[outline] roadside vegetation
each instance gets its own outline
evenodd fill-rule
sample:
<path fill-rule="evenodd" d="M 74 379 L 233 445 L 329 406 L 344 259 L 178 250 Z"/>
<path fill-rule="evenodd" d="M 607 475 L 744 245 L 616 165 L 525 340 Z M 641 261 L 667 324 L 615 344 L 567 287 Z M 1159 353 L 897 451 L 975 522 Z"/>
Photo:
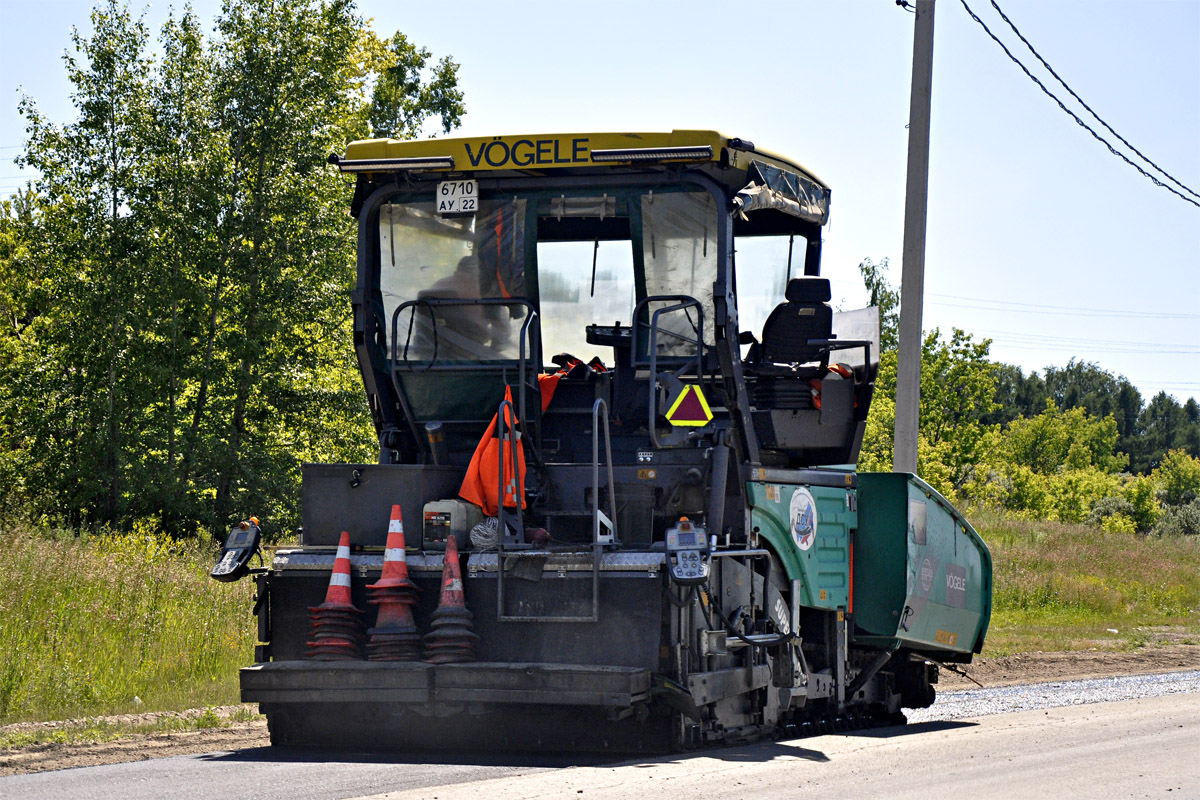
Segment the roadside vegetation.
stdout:
<path fill-rule="evenodd" d="M 208 548 L 146 531 L 80 538 L 18 526 L 0 529 L 0 724 L 233 704 L 238 702 L 238 668 L 253 661 L 252 583 L 220 584 L 207 577 L 215 556 Z"/>
<path fill-rule="evenodd" d="M 985 657 L 1035 651 L 1130 650 L 1145 646 L 1200 643 L 1200 536 L 1167 535 L 1160 536 L 1099 529 L 1087 525 L 1007 519 L 993 512 L 975 515 L 973 523 L 992 550 L 994 575 L 994 609 L 985 649 Z"/>
<path fill-rule="evenodd" d="M 1149 533 L 1157 536 L 1200 535 L 1200 405 L 1193 397 L 1182 404 L 1162 391 L 1146 403 L 1131 382 L 1092 363 L 1072 359 L 1065 367 L 1051 367 L 1025 375 L 1019 368 L 989 360 L 990 341 L 955 328 L 948 336 L 935 329 L 926 333 L 922 348 L 918 473 L 961 509 L 1014 519 L 1082 524 L 1096 531 Z M 887 282 L 887 260 L 875 265 L 868 258 L 859 267 L 873 304 L 880 309 L 882 326 L 880 367 L 858 465 L 860 470 L 891 470 L 893 456 L 899 292 Z"/>

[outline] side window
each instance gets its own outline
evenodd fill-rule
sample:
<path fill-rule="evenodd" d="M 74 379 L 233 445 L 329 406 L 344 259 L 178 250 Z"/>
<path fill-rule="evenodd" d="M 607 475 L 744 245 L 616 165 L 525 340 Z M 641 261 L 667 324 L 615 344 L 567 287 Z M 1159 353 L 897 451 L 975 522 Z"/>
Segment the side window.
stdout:
<path fill-rule="evenodd" d="M 738 323 L 740 331 L 748 331 L 759 337 L 767 317 L 778 304 L 783 302 L 788 278 L 789 236 L 762 236 L 758 237 L 743 237 L 736 240 L 734 261 L 737 285 Z M 802 274 L 806 240 L 797 237 L 791 245 L 792 260 L 791 277 Z"/>

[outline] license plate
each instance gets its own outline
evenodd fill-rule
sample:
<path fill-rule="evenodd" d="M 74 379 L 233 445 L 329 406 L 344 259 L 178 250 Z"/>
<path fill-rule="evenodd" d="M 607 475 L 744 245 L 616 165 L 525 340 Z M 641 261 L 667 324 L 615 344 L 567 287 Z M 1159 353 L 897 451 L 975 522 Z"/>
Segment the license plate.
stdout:
<path fill-rule="evenodd" d="M 439 181 L 436 192 L 438 212 L 441 215 L 474 215 L 478 209 L 478 186 L 476 180 Z"/>

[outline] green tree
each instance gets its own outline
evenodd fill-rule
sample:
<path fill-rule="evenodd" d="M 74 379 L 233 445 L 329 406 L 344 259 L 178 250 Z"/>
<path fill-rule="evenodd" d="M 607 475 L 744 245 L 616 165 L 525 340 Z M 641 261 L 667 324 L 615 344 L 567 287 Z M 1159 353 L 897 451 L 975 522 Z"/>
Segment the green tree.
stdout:
<path fill-rule="evenodd" d="M 1149 402 L 1138 417 L 1138 435 L 1131 453 L 1132 469 L 1143 474 L 1151 471 L 1157 466 L 1168 451 L 1185 446 L 1190 428 L 1187 413 L 1173 397 L 1160 391 Z"/>
<path fill-rule="evenodd" d="M 1138 435 L 1138 418 L 1142 408 L 1141 393 L 1123 376 L 1115 375 L 1093 362 L 1080 361 L 1072 358 L 1064 368 L 1048 367 L 1044 370 L 1046 391 L 1058 406 L 1063 410 L 1079 407 L 1086 409 L 1093 418 L 1112 416 L 1117 423 L 1119 451 L 1129 453 Z"/>
<path fill-rule="evenodd" d="M 146 28 L 114 0 L 108 0 L 93 12 L 93 32 L 75 35 L 76 51 L 66 58 L 78 119 L 60 127 L 47 120 L 28 97 L 21 104 L 29 127 L 24 163 L 42 171 L 35 196 L 7 208 L 0 229 L 0 306 L 6 322 L 0 343 L 0 475 L 22 475 L 21 483 L 0 483 L 0 502 L 21 493 L 33 503 L 33 512 L 67 525 L 127 527 L 145 518 L 175 533 L 224 529 L 230 519 L 255 512 L 278 528 L 295 524 L 301 462 L 369 459 L 375 448 L 350 341 L 349 297 L 355 276 L 355 229 L 346 212 L 350 186 L 324 158 L 367 133 L 378 69 L 395 67 L 402 56 L 419 72 L 428 52 L 388 48 L 346 0 L 227 0 L 210 38 L 190 11 L 169 18 L 161 33 L 158 61 L 148 60 Z M 392 91 L 410 136 L 433 113 L 449 128 L 463 113 L 455 65 L 445 58 L 414 98 L 411 80 Z"/>
<path fill-rule="evenodd" d="M 1200 495 L 1200 459 L 1191 456 L 1181 449 L 1176 449 L 1168 452 L 1150 475 L 1159 487 L 1163 503 L 1168 506 L 1181 506 L 1189 504 Z"/>
<path fill-rule="evenodd" d="M 869 296 L 869 305 L 878 308 L 880 319 L 880 347 L 882 352 L 896 350 L 898 346 L 898 333 L 900 306 L 900 292 L 889 283 L 887 276 L 890 261 L 885 257 L 876 265 L 870 258 L 866 258 L 860 263 L 858 268 Z"/>
<path fill-rule="evenodd" d="M 1186 419 L 1186 428 L 1180 444 L 1187 452 L 1200 458 L 1200 404 L 1193 398 L 1189 398 L 1184 405 L 1184 412 Z"/>
<path fill-rule="evenodd" d="M 446 56 L 430 68 L 431 51 L 412 44 L 403 33 L 397 32 L 382 48 L 377 66 L 379 73 L 372 95 L 370 125 L 373 137 L 407 139 L 418 136 L 429 117 L 435 115 L 440 117 L 442 130 L 447 133 L 459 125 L 464 114 L 463 94 L 456 84 L 459 65 Z"/>
<path fill-rule="evenodd" d="M 110 524 L 123 514 L 129 432 L 137 429 L 136 414 L 143 386 L 125 381 L 130 355 L 140 342 L 138 304 L 147 284 L 137 245 L 143 239 L 128 205 L 139 179 L 138 125 L 144 120 L 149 63 L 144 54 L 147 36 L 145 26 L 112 0 L 92 11 L 92 36 L 73 31 L 74 53 L 63 56 L 79 118 L 60 128 L 47 121 L 28 97 L 19 106 L 28 123 L 29 145 L 18 161 L 42 172 L 37 187 L 46 199 L 24 268 L 27 274 L 42 272 L 56 300 L 39 315 L 21 352 L 11 364 L 13 411 L 29 425 L 23 447 L 37 456 L 30 473 L 33 485 L 47 488 L 71 524 Z"/>
<path fill-rule="evenodd" d="M 955 329 L 946 341 L 937 329 L 926 334 L 923 342 L 918 450 L 919 471 L 923 478 L 951 499 L 971 475 L 975 464 L 986 451 L 989 434 L 999 428 L 984 421 L 994 409 L 994 363 L 987 359 L 990 341 L 975 342 L 968 333 Z M 897 359 L 895 350 L 883 352 L 859 464 L 862 469 L 890 469 L 892 460 Z"/>
<path fill-rule="evenodd" d="M 986 418 L 988 423 L 1007 423 L 1019 417 L 1037 415 L 1044 407 L 1048 394 L 1046 386 L 1039 373 L 1035 371 L 1026 376 L 1019 367 L 1007 364 L 997 364 L 994 373 L 996 379 L 995 410 Z"/>
<path fill-rule="evenodd" d="M 1127 456 L 1114 450 L 1118 436 L 1116 420 L 1111 416 L 1096 419 L 1080 406 L 1064 411 L 1048 399 L 1047 404 L 1039 416 L 1031 418 L 1018 418 L 1010 423 L 1004 436 L 1002 452 L 993 454 L 992 458 L 1026 466 L 1041 475 L 1053 475 L 1065 469 L 1084 469 L 1093 467 L 1105 473 L 1117 473 L 1128 464 Z"/>

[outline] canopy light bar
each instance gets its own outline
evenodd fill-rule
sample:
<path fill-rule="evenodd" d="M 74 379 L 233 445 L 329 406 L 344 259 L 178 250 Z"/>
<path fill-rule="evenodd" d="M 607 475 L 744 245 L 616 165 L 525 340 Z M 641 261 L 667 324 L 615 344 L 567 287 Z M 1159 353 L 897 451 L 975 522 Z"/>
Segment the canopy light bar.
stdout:
<path fill-rule="evenodd" d="M 416 170 L 453 170 L 455 161 L 452 156 L 371 159 L 343 159 L 332 153 L 329 158 L 329 162 L 336 165 L 341 172 L 409 171 Z"/>
<path fill-rule="evenodd" d="M 636 162 L 683 161 L 705 161 L 712 160 L 713 150 L 710 145 L 698 146 L 591 150 L 592 161 L 598 163 L 623 161 Z"/>

